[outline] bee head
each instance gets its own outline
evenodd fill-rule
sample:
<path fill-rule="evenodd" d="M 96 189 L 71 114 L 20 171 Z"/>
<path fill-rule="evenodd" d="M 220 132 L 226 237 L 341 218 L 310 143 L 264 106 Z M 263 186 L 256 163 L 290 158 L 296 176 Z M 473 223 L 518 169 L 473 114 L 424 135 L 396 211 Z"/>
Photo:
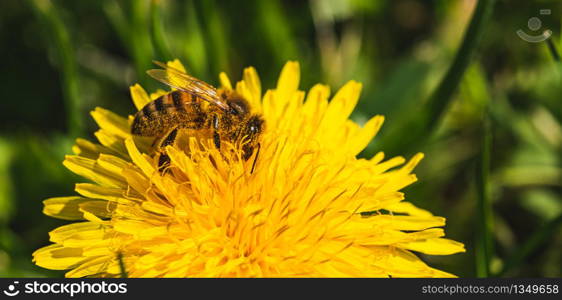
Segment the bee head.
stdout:
<path fill-rule="evenodd" d="M 259 134 L 262 130 L 263 125 L 263 121 L 259 116 L 255 115 L 251 117 L 250 117 L 247 123 L 246 128 L 246 135 L 251 138 Z"/>
<path fill-rule="evenodd" d="M 243 156 L 244 160 L 248 160 L 252 154 L 257 144 L 259 147 L 259 142 L 257 138 L 263 130 L 264 126 L 264 121 L 260 116 L 256 115 L 251 115 L 245 122 L 243 130 L 239 132 L 238 138 L 243 139 L 244 143 L 242 148 L 243 150 Z"/>

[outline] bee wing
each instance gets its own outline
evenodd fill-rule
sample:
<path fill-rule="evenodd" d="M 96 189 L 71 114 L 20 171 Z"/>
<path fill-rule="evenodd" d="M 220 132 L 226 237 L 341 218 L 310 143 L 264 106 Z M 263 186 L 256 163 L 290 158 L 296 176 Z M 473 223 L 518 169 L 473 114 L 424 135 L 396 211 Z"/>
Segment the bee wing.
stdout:
<path fill-rule="evenodd" d="M 166 66 L 160 63 L 156 63 L 160 66 L 166 69 L 156 69 L 148 70 L 147 74 L 157 80 L 177 89 L 199 97 L 219 107 L 224 110 L 228 110 L 229 106 L 223 101 L 219 97 L 215 88 L 209 84 L 191 76 L 175 68 Z"/>

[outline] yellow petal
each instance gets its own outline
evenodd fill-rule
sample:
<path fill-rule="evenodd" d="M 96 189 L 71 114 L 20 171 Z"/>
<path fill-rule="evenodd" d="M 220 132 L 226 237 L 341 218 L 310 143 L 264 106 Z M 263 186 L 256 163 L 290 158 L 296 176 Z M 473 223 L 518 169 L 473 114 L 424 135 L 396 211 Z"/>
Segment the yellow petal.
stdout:
<path fill-rule="evenodd" d="M 252 106 L 257 108 L 261 112 L 260 104 L 261 106 L 261 83 L 258 74 L 254 67 L 249 67 L 244 69 L 243 77 L 243 81 L 244 81 L 247 88 L 252 96 L 251 101 Z"/>
<path fill-rule="evenodd" d="M 285 64 L 282 70 L 278 80 L 276 91 L 276 97 L 274 105 L 278 108 L 281 108 L 287 103 L 291 100 L 293 93 L 297 91 L 300 79 L 300 67 L 298 62 L 290 61 Z"/>
<path fill-rule="evenodd" d="M 372 118 L 354 135 L 349 143 L 348 147 L 352 155 L 358 155 L 371 141 L 375 136 L 380 129 L 384 121 L 384 116 L 378 115 Z"/>
<path fill-rule="evenodd" d="M 449 255 L 466 251 L 463 244 L 449 239 L 443 238 L 433 238 L 435 239 L 430 239 L 405 243 L 399 243 L 400 247 L 411 250 L 431 255 Z"/>
<path fill-rule="evenodd" d="M 387 210 L 397 213 L 404 213 L 408 214 L 412 216 L 426 217 L 430 217 L 432 216 L 431 212 L 419 208 L 415 206 L 411 203 L 410 202 L 402 201 L 403 202 L 396 203 L 386 207 Z"/>
<path fill-rule="evenodd" d="M 59 197 L 47 199 L 43 201 L 44 206 L 43 211 L 44 214 L 57 218 L 67 220 L 83 220 L 83 215 L 79 208 L 80 204 L 93 201 L 95 202 L 100 200 L 95 200 L 74 196 L 70 197 Z"/>
<path fill-rule="evenodd" d="M 152 163 L 145 158 L 138 150 L 134 142 L 131 138 L 130 138 L 125 141 L 126 147 L 128 151 L 131 158 L 136 165 L 141 168 L 145 175 L 150 178 L 154 174 L 155 170 L 155 169 L 152 165 Z"/>
<path fill-rule="evenodd" d="M 151 100 L 147 93 L 139 84 L 136 84 L 132 86 L 131 85 L 130 90 L 131 96 L 134 104 L 137 109 L 140 110 L 147 104 L 151 101 Z"/>
<path fill-rule="evenodd" d="M 116 154 L 111 150 L 98 144 L 95 144 L 89 141 L 84 139 L 78 138 L 76 140 L 76 144 L 72 147 L 72 151 L 77 155 L 92 159 L 97 159 L 100 153 Z"/>
<path fill-rule="evenodd" d="M 95 223 L 103 223 L 103 219 L 101 218 L 97 215 L 93 213 L 86 210 L 81 209 L 82 212 L 85 220 Z M 81 243 L 80 246 L 83 246 Z"/>
<path fill-rule="evenodd" d="M 302 113 L 307 116 L 312 117 L 317 117 L 322 118 L 328 106 L 328 99 L 330 95 L 330 89 L 328 85 L 317 84 L 312 87 L 307 96 L 306 100 L 304 104 Z M 317 124 L 315 121 L 313 124 Z"/>
<path fill-rule="evenodd" d="M 107 239 L 102 241 L 102 243 L 99 243 L 95 245 L 86 247 L 83 248 L 83 255 L 87 257 L 98 256 L 102 256 L 102 255 L 106 256 L 115 255 L 114 250 L 111 245 L 111 239 Z"/>
<path fill-rule="evenodd" d="M 179 59 L 175 59 L 171 61 L 169 61 L 167 62 L 167 66 L 174 68 L 187 74 L 186 69 Z"/>
<path fill-rule="evenodd" d="M 50 240 L 56 243 L 63 243 L 74 236 L 84 236 L 88 235 L 98 237 L 102 236 L 104 232 L 104 226 L 100 224 L 89 222 L 80 222 L 61 226 L 57 228 L 49 233 Z"/>
<path fill-rule="evenodd" d="M 122 138 L 126 138 L 130 136 L 130 128 L 127 119 L 123 118 L 108 110 L 98 107 L 90 113 L 100 128 L 108 130 L 110 133 Z"/>
<path fill-rule="evenodd" d="M 89 179 L 101 185 L 112 187 L 126 188 L 126 183 L 121 176 L 120 173 L 116 173 L 103 167 L 95 160 L 85 158 L 77 156 L 72 155 L 68 155 L 63 162 L 63 165 L 73 172 L 79 175 Z"/>
<path fill-rule="evenodd" d="M 423 153 L 418 153 L 414 155 L 406 165 L 401 168 L 401 171 L 406 173 L 410 173 L 419 163 L 422 159 L 423 159 L 424 155 Z"/>
<path fill-rule="evenodd" d="M 51 239 L 63 245 L 63 246 L 73 248 L 88 247 L 96 244 L 103 243 L 107 235 L 107 231 L 100 229 L 94 230 L 86 230 L 78 232 L 68 236 L 63 239 L 57 238 L 53 232 L 51 234 Z M 97 218 L 96 218 L 95 222 L 89 222 L 95 224 L 102 224 L 103 222 Z"/>
<path fill-rule="evenodd" d="M 380 151 L 381 152 L 377 152 L 369 161 L 374 164 L 378 164 L 379 163 L 383 160 L 385 156 L 384 157 L 384 152 Z"/>
<path fill-rule="evenodd" d="M 383 173 L 384 172 L 390 169 L 400 165 L 404 163 L 406 161 L 405 158 L 401 157 L 402 156 L 397 156 L 377 164 L 373 166 L 372 165 L 371 171 L 375 174 Z"/>
<path fill-rule="evenodd" d="M 62 270 L 69 269 L 75 267 L 79 265 L 89 259 L 82 256 L 82 249 L 78 248 L 69 248 L 58 245 L 49 245 L 51 246 L 44 247 L 37 250 L 33 253 L 33 261 L 39 266 L 45 268 L 56 270 Z"/>
<path fill-rule="evenodd" d="M 300 78 L 300 67 L 298 62 L 294 61 L 288 61 L 284 66 L 280 74 L 277 85 L 277 90 L 288 91 L 296 91 L 298 87 Z"/>
<path fill-rule="evenodd" d="M 137 236 L 137 237 L 143 235 L 145 231 L 154 230 L 154 229 L 151 223 L 141 221 L 124 219 L 125 220 L 120 220 L 114 224 L 114 229 L 119 232 L 124 233 L 131 234 Z M 166 227 L 162 228 L 158 228 L 161 233 L 166 231 Z"/>
<path fill-rule="evenodd" d="M 229 78 L 226 73 L 222 72 L 219 75 L 219 80 L 222 87 L 228 90 L 232 90 L 232 86 L 230 81 Z"/>
<path fill-rule="evenodd" d="M 366 219 L 371 221 L 378 226 L 382 226 L 388 228 L 392 228 L 398 230 L 405 231 L 422 230 L 433 227 L 444 226 L 445 224 L 445 218 L 439 217 L 423 217 L 403 216 L 381 215 L 377 215 Z"/>
<path fill-rule="evenodd" d="M 104 273 L 109 267 L 112 264 L 113 260 L 112 258 L 105 256 L 100 257 L 96 257 L 90 258 L 84 262 L 78 267 L 66 273 L 64 277 L 71 278 L 77 278 Z"/>
<path fill-rule="evenodd" d="M 376 257 L 373 263 L 373 265 L 385 270 L 393 277 L 450 277 L 454 277 L 454 276 L 445 272 L 439 271 L 429 267 L 422 261 L 413 254 L 405 250 L 398 248 L 391 249 L 379 247 L 373 247 L 372 249 L 376 251 Z"/>
<path fill-rule="evenodd" d="M 355 81 L 349 81 L 336 93 L 330 102 L 322 123 L 324 128 L 332 127 L 334 131 L 337 127 L 341 127 L 351 114 L 357 104 L 360 94 L 362 86 L 361 84 Z"/>
<path fill-rule="evenodd" d="M 124 204 L 131 204 L 130 200 L 126 199 L 123 194 L 123 190 L 120 188 L 114 188 L 101 186 L 93 184 L 84 183 L 80 183 L 75 185 L 75 191 L 84 196 L 89 198 L 96 199 L 101 199 L 117 203 Z"/>
<path fill-rule="evenodd" d="M 169 93 L 171 92 L 163 90 L 161 89 L 159 89 L 155 92 L 150 94 L 150 101 L 155 100 L 160 97 Z"/>
<path fill-rule="evenodd" d="M 100 154 L 99 158 L 97 160 L 98 165 L 102 167 L 103 168 L 108 170 L 114 174 L 120 174 L 117 176 L 121 179 L 121 173 L 122 169 L 128 165 L 128 162 L 116 156 L 105 154 Z"/>
<path fill-rule="evenodd" d="M 106 201 L 91 201 L 89 202 L 83 203 L 79 205 L 79 210 L 85 214 L 84 218 L 90 221 L 94 220 L 99 223 L 102 219 L 106 219 L 111 217 L 113 211 L 116 205 L 113 203 L 109 203 Z M 89 215 L 87 217 L 86 214 L 94 215 L 97 218 L 93 219 L 95 218 L 88 219 Z"/>
<path fill-rule="evenodd" d="M 101 129 L 95 132 L 94 134 L 100 143 L 112 152 L 122 157 L 126 156 L 126 150 L 124 144 L 123 138 L 110 133 L 108 130 Z"/>

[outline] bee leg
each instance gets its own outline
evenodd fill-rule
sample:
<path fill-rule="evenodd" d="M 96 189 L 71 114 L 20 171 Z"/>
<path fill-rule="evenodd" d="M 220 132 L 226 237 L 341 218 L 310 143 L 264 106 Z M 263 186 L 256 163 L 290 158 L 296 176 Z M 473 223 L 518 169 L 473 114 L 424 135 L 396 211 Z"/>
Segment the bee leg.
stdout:
<path fill-rule="evenodd" d="M 254 170 L 256 165 L 257 159 L 259 155 L 261 147 L 261 145 L 259 142 L 257 145 L 257 150 L 254 160 L 252 164 L 251 173 L 249 174 L 253 174 Z"/>
<path fill-rule="evenodd" d="M 160 144 L 160 149 L 164 149 L 166 146 L 173 145 L 177 135 L 178 128 L 176 127 L 168 133 L 166 137 L 164 138 Z M 166 151 L 162 151 L 162 152 L 159 157 L 158 166 L 159 171 L 162 172 L 169 166 L 170 162 L 171 161 L 169 156 L 164 152 Z"/>
<path fill-rule="evenodd" d="M 171 161 L 168 155 L 164 153 L 163 153 L 161 154 L 160 154 L 158 162 L 158 169 L 162 174 L 165 170 L 169 165 Z"/>
<path fill-rule="evenodd" d="M 214 130 L 213 135 L 213 141 L 217 149 L 220 149 L 221 144 L 220 140 L 220 136 L 218 132 L 219 126 L 219 120 L 216 115 L 213 118 L 213 126 Z"/>
<path fill-rule="evenodd" d="M 213 135 L 213 140 L 215 145 L 217 149 L 220 149 L 221 144 L 220 139 L 220 135 L 215 131 Z"/>

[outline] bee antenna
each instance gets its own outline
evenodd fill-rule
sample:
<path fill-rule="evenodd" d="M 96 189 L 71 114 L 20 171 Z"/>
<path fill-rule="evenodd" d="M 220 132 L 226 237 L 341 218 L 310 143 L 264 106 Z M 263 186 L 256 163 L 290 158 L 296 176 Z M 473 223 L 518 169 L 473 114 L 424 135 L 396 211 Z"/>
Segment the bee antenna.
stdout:
<path fill-rule="evenodd" d="M 152 61 L 154 64 L 159 66 L 162 67 L 166 68 L 168 66 L 164 63 L 156 60 L 152 60 Z"/>

